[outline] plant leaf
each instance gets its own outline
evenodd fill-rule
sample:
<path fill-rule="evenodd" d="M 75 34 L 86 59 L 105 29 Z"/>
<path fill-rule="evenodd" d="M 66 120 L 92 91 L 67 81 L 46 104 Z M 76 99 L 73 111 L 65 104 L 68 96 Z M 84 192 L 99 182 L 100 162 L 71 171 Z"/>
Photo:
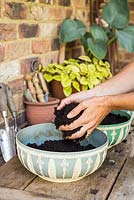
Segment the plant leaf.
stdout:
<path fill-rule="evenodd" d="M 88 85 L 82 85 L 82 91 L 83 91 L 88 89 Z"/>
<path fill-rule="evenodd" d="M 108 40 L 107 34 L 106 33 L 102 27 L 98 25 L 94 25 L 96 24 L 90 26 L 90 31 L 92 36 L 95 41 L 98 40 L 104 41 L 106 43 Z"/>
<path fill-rule="evenodd" d="M 61 81 L 61 76 L 59 75 L 55 75 L 54 74 L 53 79 L 57 81 Z"/>
<path fill-rule="evenodd" d="M 125 28 L 127 24 L 128 26 L 129 20 L 130 19 L 129 12 L 128 1 L 126 0 L 110 0 L 103 9 L 102 14 L 102 18 L 113 28 L 118 28 L 116 29 Z"/>
<path fill-rule="evenodd" d="M 80 82 L 80 84 L 84 85 L 88 85 L 88 81 L 85 77 L 81 77 Z"/>
<path fill-rule="evenodd" d="M 64 89 L 63 87 L 63 92 L 66 97 L 71 95 L 72 93 L 72 87 L 65 87 Z"/>
<path fill-rule="evenodd" d="M 91 62 L 91 58 L 90 60 L 89 56 L 87 56 L 83 55 L 79 57 L 79 59 L 84 61 Z"/>
<path fill-rule="evenodd" d="M 86 27 L 82 21 L 75 19 L 74 20 L 70 19 L 65 19 L 62 23 L 60 29 L 60 41 L 61 43 L 65 43 L 73 41 L 81 38 L 86 32 Z"/>
<path fill-rule="evenodd" d="M 50 74 L 44 74 L 44 78 L 47 82 L 51 82 L 53 80 L 53 76 Z"/>
<path fill-rule="evenodd" d="M 76 23 L 77 27 L 77 31 L 79 31 L 79 35 L 82 36 L 86 33 L 86 27 L 84 23 L 82 21 L 75 18 L 74 21 Z"/>
<path fill-rule="evenodd" d="M 107 52 L 107 48 L 106 44 L 102 41 L 101 40 L 93 41 L 93 39 L 92 38 L 88 38 L 88 40 L 87 38 L 88 48 L 94 56 L 100 60 L 104 58 L 105 57 Z"/>
<path fill-rule="evenodd" d="M 87 31 L 83 37 L 82 37 L 81 41 L 83 46 L 86 53 L 88 53 L 88 44 L 87 39 L 90 37 L 92 37 L 90 33 L 88 32 Z"/>
<path fill-rule="evenodd" d="M 72 84 L 74 88 L 78 91 L 80 91 L 80 85 L 77 81 L 73 81 Z"/>
<path fill-rule="evenodd" d="M 116 32 L 117 36 L 117 38 L 122 47 L 126 49 L 130 52 L 134 52 L 134 26 L 128 26 L 123 30 L 119 30 Z"/>

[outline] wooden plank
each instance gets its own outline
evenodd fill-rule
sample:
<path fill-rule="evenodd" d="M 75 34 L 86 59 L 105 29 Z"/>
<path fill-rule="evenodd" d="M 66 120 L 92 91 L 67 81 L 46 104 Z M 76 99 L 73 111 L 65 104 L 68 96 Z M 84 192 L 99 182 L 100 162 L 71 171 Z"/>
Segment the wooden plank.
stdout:
<path fill-rule="evenodd" d="M 134 186 L 134 158 L 128 158 L 123 168 L 123 169 L 120 174 L 113 189 L 109 198 L 107 199 L 110 200 L 134 200 L 134 188 L 133 190 Z"/>
<path fill-rule="evenodd" d="M 40 194 L 40 195 L 34 192 L 28 192 L 14 189 L 8 188 L 4 188 L 0 187 L 0 200 L 67 200 L 62 198 L 54 198 L 50 196 L 42 194 Z"/>
<path fill-rule="evenodd" d="M 18 189 L 24 189 L 36 176 L 34 175 L 30 172 L 24 168 L 20 162 L 17 157 L 15 157 L 0 167 L 0 186 L 4 187 L 8 187 Z"/>
<path fill-rule="evenodd" d="M 76 182 L 68 183 L 55 183 L 46 181 L 38 177 L 26 188 L 26 191 L 35 191 L 39 193 L 47 194 L 51 194 L 55 196 L 55 197 L 66 198 L 70 200 L 72 200 L 72 198 L 76 200 L 105 200 L 107 197 L 114 183 L 116 178 L 122 167 L 123 166 L 126 159 L 126 154 L 127 144 L 123 143 L 113 148 L 108 152 L 107 158 L 100 169 L 99 169 L 94 173 L 83 179 Z"/>

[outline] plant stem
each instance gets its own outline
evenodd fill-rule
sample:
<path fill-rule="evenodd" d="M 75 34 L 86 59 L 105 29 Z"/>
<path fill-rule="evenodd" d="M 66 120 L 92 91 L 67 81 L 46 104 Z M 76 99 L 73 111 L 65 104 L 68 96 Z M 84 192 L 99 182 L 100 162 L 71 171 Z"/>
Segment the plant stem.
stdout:
<path fill-rule="evenodd" d="M 116 39 L 117 41 L 117 36 L 115 34 L 108 42 L 108 46 L 114 42 Z"/>

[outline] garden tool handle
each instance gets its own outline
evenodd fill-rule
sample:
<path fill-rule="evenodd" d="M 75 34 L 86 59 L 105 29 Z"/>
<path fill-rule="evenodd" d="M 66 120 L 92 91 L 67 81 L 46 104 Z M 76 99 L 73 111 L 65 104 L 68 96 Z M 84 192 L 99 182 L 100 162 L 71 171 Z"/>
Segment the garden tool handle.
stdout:
<path fill-rule="evenodd" d="M 9 86 L 7 85 L 6 84 L 6 88 L 7 102 L 8 106 L 10 111 L 11 111 L 12 115 L 17 115 L 16 114 L 16 110 L 15 103 L 13 97 L 12 92 Z M 13 117 L 14 117 L 15 116 L 13 116 Z"/>
<path fill-rule="evenodd" d="M 4 83 L 0 83 L 0 110 L 3 118 L 7 117 L 7 99 L 5 91 L 5 84 Z"/>
<path fill-rule="evenodd" d="M 15 103 L 13 97 L 12 92 L 9 86 L 7 85 L 6 84 L 6 89 L 5 87 L 7 97 L 7 101 L 8 107 L 14 119 L 14 130 L 16 134 L 18 130 L 17 119 L 17 113 Z"/>

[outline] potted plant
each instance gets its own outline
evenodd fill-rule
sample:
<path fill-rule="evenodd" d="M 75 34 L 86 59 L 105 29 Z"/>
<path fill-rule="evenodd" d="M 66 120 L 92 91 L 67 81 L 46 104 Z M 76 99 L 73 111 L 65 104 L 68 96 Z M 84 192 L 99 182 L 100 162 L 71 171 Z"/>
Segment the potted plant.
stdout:
<path fill-rule="evenodd" d="M 88 31 L 86 27 L 83 22 L 75 18 L 74 19 L 70 19 L 68 18 L 64 20 L 63 21 L 60 28 L 60 41 L 62 49 L 61 54 L 62 55 L 60 61 L 65 58 L 64 57 L 65 49 L 65 44 L 72 41 L 79 39 L 80 39 L 84 48 L 85 52 L 85 54 L 91 56 L 92 55 L 99 59 L 103 59 L 106 57 L 108 48 L 113 42 L 118 41 L 121 46 L 126 49 L 130 52 L 134 52 L 134 42 L 133 38 L 134 32 L 134 27 L 133 25 L 129 25 L 130 14 L 129 13 L 128 1 L 126 0 L 121 1 L 119 0 L 109 0 L 104 7 L 101 15 L 102 19 L 97 22 L 99 23 L 91 24 Z"/>
<path fill-rule="evenodd" d="M 91 58 L 87 56 L 81 56 L 77 59 L 72 59 L 66 60 L 61 64 L 54 63 L 46 66 L 40 66 L 39 69 L 43 74 L 46 81 L 51 83 L 52 95 L 53 96 L 57 98 L 61 99 L 68 96 L 72 94 L 72 92 L 77 92 L 81 90 L 84 90 L 91 89 L 100 83 L 111 77 L 110 67 L 109 62 L 97 59 L 96 57 Z"/>
<path fill-rule="evenodd" d="M 47 86 L 43 77 L 43 74 L 36 71 L 25 75 L 25 79 L 27 88 L 26 89 L 24 93 L 25 98 L 24 105 L 25 103 L 26 114 L 27 120 L 30 125 L 44 123 L 52 122 L 54 118 L 54 110 L 57 105 L 58 107 L 58 104 L 60 100 L 54 97 L 49 97 L 49 92 Z"/>

